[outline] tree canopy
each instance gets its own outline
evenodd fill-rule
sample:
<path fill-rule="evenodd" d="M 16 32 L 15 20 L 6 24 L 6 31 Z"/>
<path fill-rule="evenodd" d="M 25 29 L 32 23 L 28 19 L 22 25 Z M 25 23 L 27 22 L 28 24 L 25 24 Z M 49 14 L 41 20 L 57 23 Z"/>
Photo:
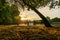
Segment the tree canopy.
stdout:
<path fill-rule="evenodd" d="M 8 6 L 10 5 L 5 1 L 7 0 L 0 0 L 0 24 L 8 24 L 12 23 L 17 22 L 18 19 L 20 19 L 19 16 L 20 12 L 19 14 L 18 7 L 15 5 Z"/>
<path fill-rule="evenodd" d="M 59 1 L 51 0 L 13 0 L 14 2 L 16 4 L 20 3 L 18 4 L 20 4 L 22 8 L 27 7 L 29 9 L 31 8 L 26 5 L 27 4 L 32 5 L 32 7 L 39 8 L 40 7 L 44 7 L 50 4 L 50 6 L 48 7 L 52 8 L 56 6 L 56 5 L 60 5 L 60 0 Z M 13 1 L 11 0 L 9 0 L 11 1 Z M 18 5 L 18 6 L 19 6 L 20 5 Z"/>

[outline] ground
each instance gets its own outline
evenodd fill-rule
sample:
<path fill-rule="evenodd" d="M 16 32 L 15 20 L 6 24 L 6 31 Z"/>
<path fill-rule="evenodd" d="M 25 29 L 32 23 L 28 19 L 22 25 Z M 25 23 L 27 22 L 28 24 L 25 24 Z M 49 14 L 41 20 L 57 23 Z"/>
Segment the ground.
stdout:
<path fill-rule="evenodd" d="M 19 26 L 15 25 L 0 25 L 0 40 L 60 40 L 60 26 L 59 28 L 60 24 L 53 24 L 56 26 L 52 28 L 48 28 L 43 25 L 39 25 L 27 26 L 23 26 L 17 25 Z M 59 25 L 59 26 L 58 27 L 58 25 Z"/>

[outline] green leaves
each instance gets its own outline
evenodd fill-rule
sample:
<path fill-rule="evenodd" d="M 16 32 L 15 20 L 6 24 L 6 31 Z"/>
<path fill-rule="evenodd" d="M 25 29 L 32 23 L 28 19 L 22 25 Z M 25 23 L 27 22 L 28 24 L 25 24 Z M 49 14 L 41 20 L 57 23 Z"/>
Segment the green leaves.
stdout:
<path fill-rule="evenodd" d="M 30 5 L 33 7 L 37 8 L 42 7 L 46 7 L 44 6 L 51 5 L 48 7 L 53 8 L 57 5 L 60 5 L 60 0 L 59 1 L 51 0 L 14 0 L 16 2 L 14 3 L 19 3 L 23 9 L 26 7 L 27 7 L 29 11 L 30 8 L 25 4 L 26 3 Z M 23 1 L 24 1 L 26 2 L 24 3 Z M 18 6 L 19 6 L 19 5 L 18 4 Z"/>
<path fill-rule="evenodd" d="M 15 16 L 19 16 L 20 13 L 19 14 L 18 7 L 16 5 L 9 6 L 9 4 L 7 2 L 4 2 L 3 0 L 0 0 L 0 2 L 1 4 L 5 4 L 0 6 L 0 25 L 2 23 L 2 24 L 15 23 L 15 21 L 17 22 L 18 19 L 14 18 Z M 4 2 L 4 3 L 3 2 Z M 16 20 L 15 20 L 16 19 Z"/>
<path fill-rule="evenodd" d="M 11 7 L 12 11 L 12 15 L 15 16 L 19 15 L 21 13 L 18 11 L 18 7 L 16 5 L 12 5 Z"/>
<path fill-rule="evenodd" d="M 46 5 L 52 1 L 50 0 L 24 0 L 26 3 L 30 5 L 31 5 L 36 8 L 37 7 L 41 7 Z M 24 2 L 24 4 L 25 4 L 25 3 Z M 23 1 L 23 0 L 22 0 L 22 1 Z"/>

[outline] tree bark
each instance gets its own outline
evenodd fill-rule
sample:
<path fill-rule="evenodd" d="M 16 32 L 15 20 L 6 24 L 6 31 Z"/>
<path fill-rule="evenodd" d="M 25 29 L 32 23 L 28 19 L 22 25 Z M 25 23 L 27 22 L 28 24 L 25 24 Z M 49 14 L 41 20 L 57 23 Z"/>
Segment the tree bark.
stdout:
<path fill-rule="evenodd" d="M 30 5 L 24 2 L 24 0 L 23 1 L 25 5 L 26 5 L 38 14 L 41 19 L 42 19 L 44 24 L 45 24 L 46 27 L 52 27 L 52 26 L 45 17 L 45 16 L 40 13 L 35 7 L 33 7 Z"/>
<path fill-rule="evenodd" d="M 31 7 L 31 9 L 35 11 L 39 16 L 40 18 L 41 16 L 41 20 L 42 19 L 44 24 L 45 24 L 46 27 L 53 27 L 51 25 L 45 17 L 46 16 L 44 16 L 36 9 Z"/>

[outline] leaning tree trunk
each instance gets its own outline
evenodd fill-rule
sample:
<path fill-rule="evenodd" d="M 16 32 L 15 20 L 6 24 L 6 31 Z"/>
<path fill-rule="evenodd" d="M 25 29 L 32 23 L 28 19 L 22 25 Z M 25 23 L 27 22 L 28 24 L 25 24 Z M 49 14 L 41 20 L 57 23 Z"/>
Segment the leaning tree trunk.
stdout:
<path fill-rule="evenodd" d="M 45 24 L 46 27 L 53 27 L 51 25 L 45 17 L 45 16 L 41 14 L 38 10 L 33 7 L 33 9 L 30 5 L 30 8 L 36 12 L 39 16 L 40 18 L 41 16 L 41 20 L 42 19 L 44 24 Z"/>
<path fill-rule="evenodd" d="M 34 11 L 39 15 L 40 18 L 41 16 L 41 20 L 42 19 L 44 24 L 45 24 L 46 27 L 52 27 L 52 26 L 45 17 L 45 16 L 40 13 L 35 7 L 33 7 L 30 5 L 26 3 L 25 2 L 24 0 L 23 1 L 25 5 L 26 5 Z"/>

